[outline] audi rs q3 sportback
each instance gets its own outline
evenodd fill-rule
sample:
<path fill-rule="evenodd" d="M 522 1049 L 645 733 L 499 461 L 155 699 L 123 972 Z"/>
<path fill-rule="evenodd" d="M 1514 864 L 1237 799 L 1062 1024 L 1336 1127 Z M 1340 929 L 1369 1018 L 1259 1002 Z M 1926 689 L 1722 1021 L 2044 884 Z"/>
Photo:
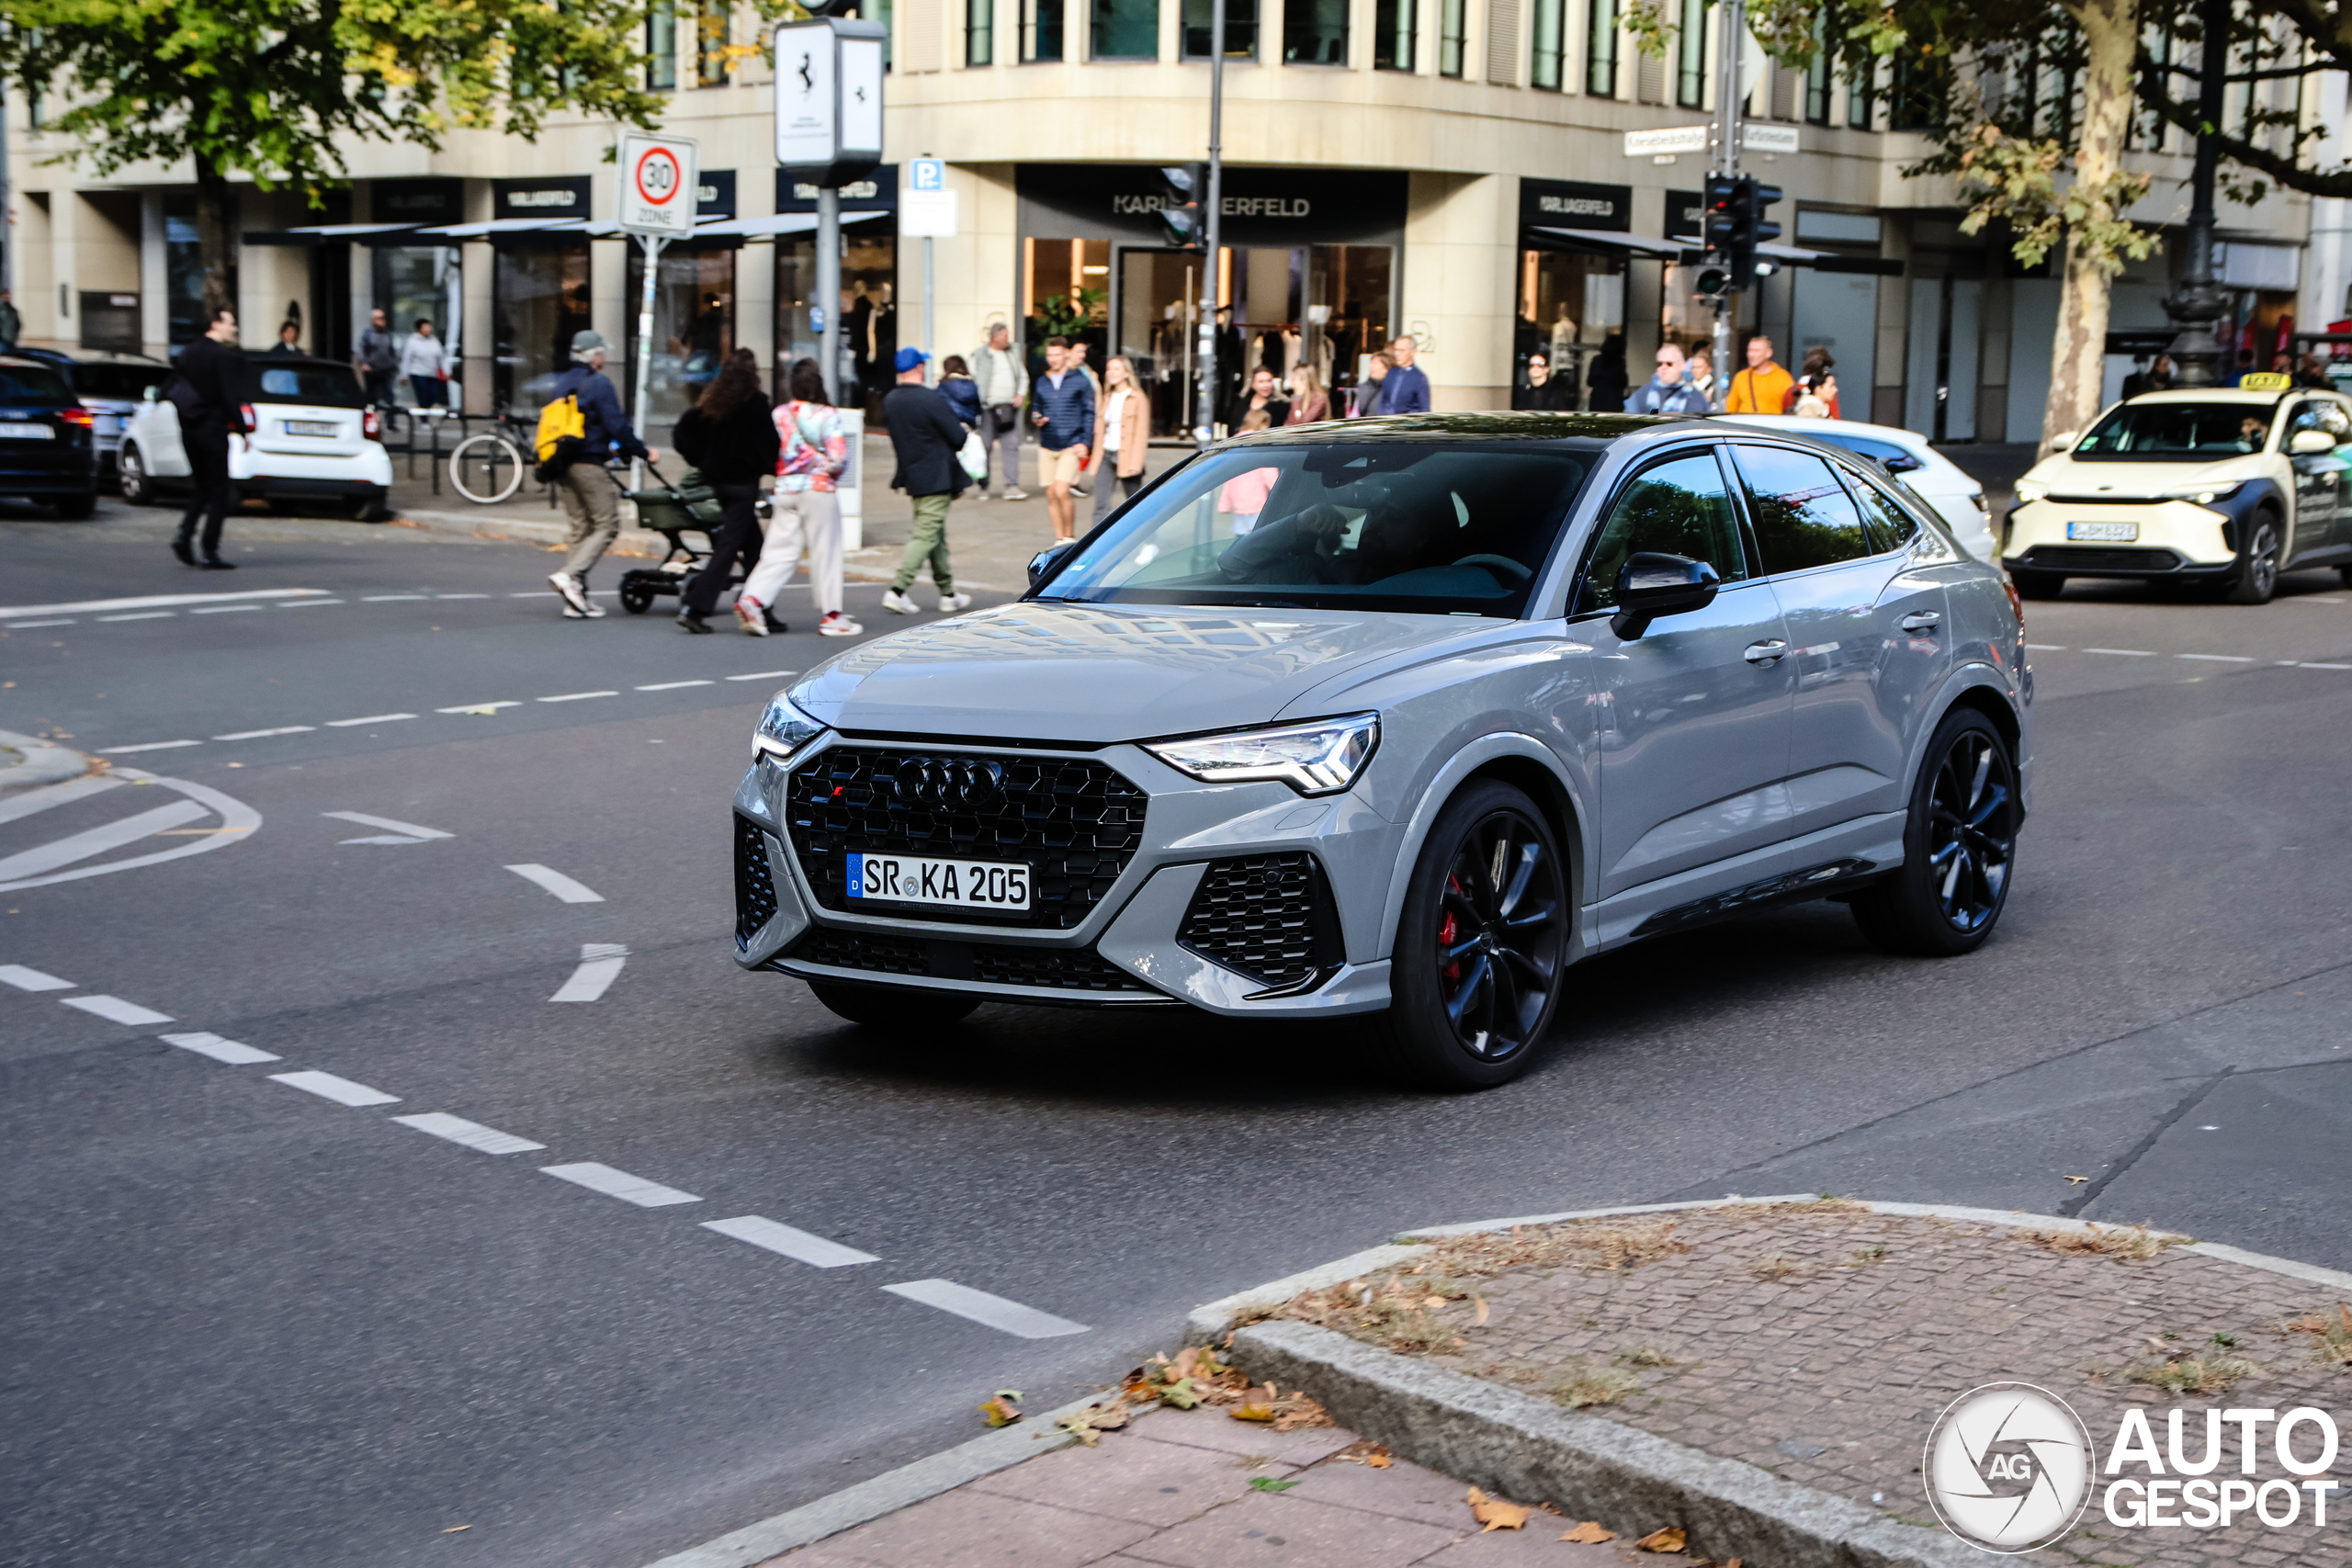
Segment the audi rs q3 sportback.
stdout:
<path fill-rule="evenodd" d="M 1521 1072 L 1556 1016 L 1568 965 L 1612 947 L 1774 901 L 1838 897 L 1883 948 L 1956 955 L 1984 943 L 2002 913 L 2028 801 L 2030 693 L 2018 607 L 1997 570 L 1960 550 L 1939 518 L 1848 453 L 1794 434 L 1704 421 L 1601 415 L 1418 415 L 1261 433 L 1224 443 L 1167 472 L 1084 539 L 1038 557 L 1022 600 L 878 638 L 812 669 L 768 704 L 735 803 L 738 963 L 802 977 L 843 1018 L 910 1034 L 950 1025 L 984 1001 L 1194 1009 L 1229 1018 L 1360 1016 L 1399 1068 L 1433 1087 L 1490 1087 Z"/>

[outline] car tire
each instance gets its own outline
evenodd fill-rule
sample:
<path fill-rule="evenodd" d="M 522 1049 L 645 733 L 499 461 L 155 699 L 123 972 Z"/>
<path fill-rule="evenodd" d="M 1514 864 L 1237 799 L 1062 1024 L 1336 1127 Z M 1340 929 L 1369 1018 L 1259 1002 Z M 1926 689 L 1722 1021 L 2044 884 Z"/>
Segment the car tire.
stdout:
<path fill-rule="evenodd" d="M 2346 588 L 2352 589 L 2352 566 L 2346 566 L 2338 568 L 2340 579 Z"/>
<path fill-rule="evenodd" d="M 2026 570 L 2012 570 L 2009 574 L 2013 585 L 2021 600 L 2046 601 L 2058 599 L 2063 593 L 2066 580 L 2064 575 L 2053 572 Z"/>
<path fill-rule="evenodd" d="M 1484 1089 L 1510 1082 L 1530 1065 L 1556 1011 L 1576 912 L 1573 877 L 1549 823 L 1523 792 L 1491 780 L 1464 790 L 1440 811 L 1416 861 L 1390 958 L 1391 1005 L 1376 1024 L 1398 1076 L 1421 1088 L 1442 1090 Z"/>
<path fill-rule="evenodd" d="M 86 520 L 94 514 L 97 498 L 94 491 L 54 501 L 50 503 L 56 515 L 62 520 L 75 521 Z"/>
<path fill-rule="evenodd" d="M 1866 938 L 1883 953 L 1913 956 L 1954 956 L 1971 952 L 1986 942 L 2003 912 L 2011 880 L 2019 818 L 2016 767 L 2007 742 L 1986 716 L 1971 707 L 1949 713 L 1930 739 L 1909 807 L 1904 838 L 1905 862 L 1898 869 L 1854 895 L 1849 907 Z"/>
<path fill-rule="evenodd" d="M 145 466 L 143 457 L 135 446 L 127 443 L 121 447 L 117 466 L 119 493 L 123 501 L 131 505 L 153 504 L 155 500 L 153 482 Z"/>
<path fill-rule="evenodd" d="M 814 980 L 808 982 L 820 1003 L 842 1019 L 860 1025 L 897 1032 L 934 1030 L 956 1024 L 980 1006 L 981 998 L 950 993 L 879 987 Z"/>
<path fill-rule="evenodd" d="M 2226 602 L 2245 606 L 2267 604 L 2275 594 L 2278 574 L 2280 548 L 2278 518 L 2267 511 L 2257 513 L 2251 523 L 2248 541 L 2224 595 Z"/>
<path fill-rule="evenodd" d="M 354 521 L 366 524 L 379 524 L 389 520 L 390 513 L 386 504 L 387 491 L 373 491 L 345 502 L 344 508 L 345 514 Z"/>

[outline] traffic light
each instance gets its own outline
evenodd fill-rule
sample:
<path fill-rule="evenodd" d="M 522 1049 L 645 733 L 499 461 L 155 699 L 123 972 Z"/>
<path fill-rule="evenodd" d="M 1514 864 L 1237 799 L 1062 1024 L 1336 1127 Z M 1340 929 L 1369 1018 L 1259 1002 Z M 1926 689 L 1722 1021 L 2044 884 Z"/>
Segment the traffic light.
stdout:
<path fill-rule="evenodd" d="M 1779 225 L 1763 218 L 1764 209 L 1781 200 L 1784 195 L 1779 187 L 1762 185 L 1752 176 L 1742 175 L 1734 183 L 1737 188 L 1733 193 L 1728 255 L 1731 290 L 1738 293 L 1753 287 L 1758 277 L 1758 244 L 1779 239 L 1781 231 Z"/>
<path fill-rule="evenodd" d="M 1158 214 L 1169 246 L 1181 252 L 1202 253 L 1206 252 L 1208 164 L 1195 162 L 1159 169 L 1163 200 Z"/>
<path fill-rule="evenodd" d="M 1734 209 L 1741 183 L 1740 179 L 1724 175 L 1709 175 L 1706 180 L 1700 236 L 1702 247 L 1720 260 L 1727 260 L 1733 242 L 1735 226 Z"/>
<path fill-rule="evenodd" d="M 1700 296 L 1712 297 L 1724 294 L 1728 291 L 1729 273 L 1727 268 L 1720 265 L 1705 265 L 1699 270 L 1694 279 L 1694 292 Z"/>

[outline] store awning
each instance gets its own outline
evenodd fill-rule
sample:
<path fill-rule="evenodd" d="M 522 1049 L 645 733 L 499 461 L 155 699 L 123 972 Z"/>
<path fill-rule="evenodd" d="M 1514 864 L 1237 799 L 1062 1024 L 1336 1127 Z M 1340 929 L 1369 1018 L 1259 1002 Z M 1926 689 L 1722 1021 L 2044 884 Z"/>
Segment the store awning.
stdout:
<path fill-rule="evenodd" d="M 521 218 L 492 220 L 436 226 L 414 231 L 420 238 L 460 240 L 476 239 L 505 234 L 539 231 L 584 231 L 589 228 L 588 220 Z"/>
<path fill-rule="evenodd" d="M 282 231 L 247 231 L 242 237 L 247 245 L 312 245 L 331 241 L 388 236 L 408 232 L 418 227 L 410 223 L 343 223 L 334 224 L 296 226 Z"/>
<path fill-rule="evenodd" d="M 778 236 L 814 232 L 818 220 L 816 215 L 809 213 L 792 213 L 767 217 L 714 220 L 697 225 L 695 232 L 697 237 L 740 237 L 748 241 L 773 240 Z M 886 216 L 880 210 L 842 212 L 840 221 L 844 225 L 874 220 Z"/>
<path fill-rule="evenodd" d="M 1634 259 L 1654 259 L 1672 262 L 1680 260 L 1686 246 L 1683 243 L 1623 232 L 1539 226 L 1526 231 L 1556 242 L 1562 249 L 1575 249 L 1593 254 Z"/>

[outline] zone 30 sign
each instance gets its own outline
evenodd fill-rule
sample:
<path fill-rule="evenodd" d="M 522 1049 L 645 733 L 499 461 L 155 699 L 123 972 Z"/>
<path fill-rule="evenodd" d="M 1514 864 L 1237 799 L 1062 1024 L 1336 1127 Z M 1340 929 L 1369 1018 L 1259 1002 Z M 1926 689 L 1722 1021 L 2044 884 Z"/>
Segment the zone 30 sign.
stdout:
<path fill-rule="evenodd" d="M 699 185 L 697 143 L 694 140 L 631 133 L 622 138 L 618 155 L 620 197 L 618 222 L 628 232 L 682 237 L 693 232 Z"/>

